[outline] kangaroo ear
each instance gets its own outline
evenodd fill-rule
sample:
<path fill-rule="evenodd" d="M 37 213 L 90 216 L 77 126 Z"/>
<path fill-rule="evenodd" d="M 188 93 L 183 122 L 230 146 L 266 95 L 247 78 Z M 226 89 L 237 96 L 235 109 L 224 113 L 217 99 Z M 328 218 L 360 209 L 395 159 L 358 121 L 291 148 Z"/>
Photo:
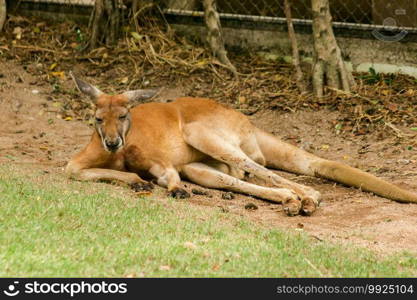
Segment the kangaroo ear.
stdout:
<path fill-rule="evenodd" d="M 74 81 L 79 91 L 90 96 L 91 97 L 95 99 L 96 98 L 102 94 L 104 94 L 98 88 L 86 82 L 75 77 L 73 73 L 70 70 L 70 75 Z"/>
<path fill-rule="evenodd" d="M 124 92 L 123 95 L 127 97 L 130 103 L 135 101 L 148 99 L 153 97 L 158 94 L 161 90 L 162 89 L 137 89 L 139 90 L 135 90 Z"/>

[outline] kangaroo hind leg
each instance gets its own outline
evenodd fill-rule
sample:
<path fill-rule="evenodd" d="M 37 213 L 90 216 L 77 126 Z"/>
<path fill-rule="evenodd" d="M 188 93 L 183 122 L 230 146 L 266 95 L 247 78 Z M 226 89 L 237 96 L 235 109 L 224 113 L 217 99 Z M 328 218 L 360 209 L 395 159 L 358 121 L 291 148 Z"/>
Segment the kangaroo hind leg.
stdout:
<path fill-rule="evenodd" d="M 202 152 L 220 161 L 253 174 L 269 183 L 281 188 L 286 188 L 295 192 L 293 199 L 284 203 L 284 209 L 293 215 L 292 211 L 301 206 L 300 201 L 295 195 L 299 195 L 302 201 L 312 201 L 315 207 L 315 202 L 313 190 L 285 179 L 252 160 L 239 146 L 234 144 L 233 135 L 228 138 L 223 137 L 211 129 L 199 123 L 193 123 L 187 125 L 184 129 L 184 137 L 187 143 Z M 312 212 L 307 211 L 306 214 L 311 214 Z"/>
<path fill-rule="evenodd" d="M 283 188 L 270 188 L 249 183 L 236 178 L 222 172 L 210 166 L 203 163 L 190 163 L 181 167 L 181 174 L 193 182 L 202 186 L 210 188 L 223 189 L 246 194 L 279 203 L 285 203 L 293 199 L 294 195 L 291 190 Z M 296 214 L 300 208 L 299 208 L 287 213 Z"/>

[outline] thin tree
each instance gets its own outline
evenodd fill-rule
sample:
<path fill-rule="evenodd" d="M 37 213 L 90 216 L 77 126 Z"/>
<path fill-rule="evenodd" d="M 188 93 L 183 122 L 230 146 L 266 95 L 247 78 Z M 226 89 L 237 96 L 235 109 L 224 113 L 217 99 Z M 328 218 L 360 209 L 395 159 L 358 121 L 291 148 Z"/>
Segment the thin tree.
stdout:
<path fill-rule="evenodd" d="M 140 30 L 139 21 L 138 22 L 139 16 L 144 10 L 153 6 L 153 1 L 151 0 L 132 0 L 131 9 L 131 19 L 135 25 L 136 32 Z"/>
<path fill-rule="evenodd" d="M 116 43 L 120 31 L 121 15 L 121 4 L 119 0 L 96 0 L 93 11 L 92 16 L 89 23 L 89 27 L 91 34 L 88 47 L 91 49 L 97 48 L 100 43 L 110 46 Z"/>
<path fill-rule="evenodd" d="M 215 0 L 203 0 L 204 12 L 204 17 L 207 30 L 207 42 L 214 56 L 218 58 L 221 63 L 227 68 L 235 75 L 238 75 L 235 67 L 230 61 L 227 56 L 227 53 L 225 49 L 224 44 L 221 28 L 220 20 L 219 15 L 216 8 L 216 4 Z"/>
<path fill-rule="evenodd" d="M 303 73 L 300 66 L 300 58 L 298 45 L 292 20 L 292 18 L 290 0 L 284 0 L 284 11 L 287 21 L 288 33 L 291 44 L 292 49 L 292 53 L 293 63 L 296 73 L 296 79 L 297 85 L 299 89 L 302 93 L 306 91 L 306 85 L 304 79 Z"/>
<path fill-rule="evenodd" d="M 326 85 L 333 89 L 337 89 L 349 92 L 355 86 L 355 82 L 352 73 L 348 70 L 344 61 L 339 47 L 335 38 L 332 26 L 332 19 L 329 4 L 329 0 L 311 0 L 312 4 L 313 22 L 314 55 L 313 74 L 313 89 L 316 96 L 322 97 L 324 93 L 324 88 Z"/>
<path fill-rule="evenodd" d="M 139 24 L 138 21 L 137 16 L 140 12 L 140 9 L 142 5 L 141 0 L 133 0 L 132 3 L 132 18 L 134 22 L 135 26 L 135 28 L 138 32 L 139 28 Z"/>
<path fill-rule="evenodd" d="M 6 1 L 4 0 L 0 0 L 0 31 L 1 31 L 5 22 L 6 18 Z"/>

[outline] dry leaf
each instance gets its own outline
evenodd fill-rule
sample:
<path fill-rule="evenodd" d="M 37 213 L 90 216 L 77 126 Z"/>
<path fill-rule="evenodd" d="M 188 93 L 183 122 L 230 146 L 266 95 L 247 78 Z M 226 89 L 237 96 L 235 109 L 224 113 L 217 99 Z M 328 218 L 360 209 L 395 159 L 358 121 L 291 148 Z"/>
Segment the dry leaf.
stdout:
<path fill-rule="evenodd" d="M 16 37 L 17 40 L 20 40 L 22 36 L 22 28 L 20 27 L 15 27 L 13 31 L 13 33 Z"/>
<path fill-rule="evenodd" d="M 197 247 L 194 243 L 190 242 L 186 242 L 184 243 L 184 247 L 185 247 L 189 249 L 196 249 Z"/>
<path fill-rule="evenodd" d="M 62 79 L 65 79 L 65 73 L 61 71 L 57 72 L 51 72 L 51 75 L 55 77 L 58 77 Z"/>
<path fill-rule="evenodd" d="M 394 112 L 398 111 L 398 105 L 394 103 L 389 103 L 387 106 L 387 107 L 390 111 Z"/>
<path fill-rule="evenodd" d="M 168 265 L 161 265 L 159 268 L 160 271 L 167 271 L 171 270 L 171 267 Z"/>

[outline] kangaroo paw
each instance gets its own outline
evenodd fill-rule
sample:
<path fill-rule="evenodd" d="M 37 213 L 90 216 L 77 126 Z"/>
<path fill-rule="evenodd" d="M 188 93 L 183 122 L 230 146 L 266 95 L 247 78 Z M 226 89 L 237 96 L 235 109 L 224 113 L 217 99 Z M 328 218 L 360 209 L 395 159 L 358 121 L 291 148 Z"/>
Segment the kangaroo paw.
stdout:
<path fill-rule="evenodd" d="M 177 188 L 169 192 L 169 196 L 178 199 L 182 199 L 189 198 L 190 196 L 190 194 L 186 191 L 185 190 L 180 188 Z"/>
<path fill-rule="evenodd" d="M 136 183 L 130 184 L 130 187 L 136 192 L 141 193 L 146 192 L 144 193 L 153 191 L 154 186 L 152 183 L 148 182 L 140 182 Z"/>
<path fill-rule="evenodd" d="M 285 201 L 284 201 L 282 205 L 283 205 L 283 209 L 287 216 L 294 216 L 298 215 L 302 206 L 302 205 L 300 200 L 290 199 Z"/>
<path fill-rule="evenodd" d="M 317 191 L 312 191 L 308 196 L 302 197 L 302 201 L 301 199 L 302 205 L 301 212 L 303 215 L 310 216 L 316 211 L 319 206 L 321 199 L 321 194 Z"/>
<path fill-rule="evenodd" d="M 301 212 L 303 215 L 310 216 L 316 211 L 318 204 L 316 204 L 317 202 L 312 199 L 308 198 L 306 198 L 301 200 L 302 205 Z"/>

